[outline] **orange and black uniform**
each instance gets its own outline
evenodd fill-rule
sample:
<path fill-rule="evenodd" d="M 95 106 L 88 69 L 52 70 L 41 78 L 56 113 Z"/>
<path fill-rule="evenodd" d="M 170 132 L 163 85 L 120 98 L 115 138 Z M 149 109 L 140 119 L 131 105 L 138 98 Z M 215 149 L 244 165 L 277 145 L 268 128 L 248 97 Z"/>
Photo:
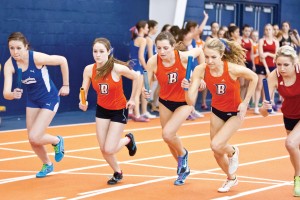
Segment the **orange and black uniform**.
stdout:
<path fill-rule="evenodd" d="M 96 69 L 97 65 L 95 64 L 94 63 L 92 74 L 92 80 L 91 78 L 93 89 L 96 91 L 97 95 L 97 108 L 96 117 L 100 118 L 111 119 L 112 121 L 116 121 L 122 123 L 127 122 L 128 111 L 126 108 L 126 98 L 124 94 L 123 87 L 122 78 L 117 82 L 113 80 L 111 72 L 106 75 L 108 76 L 96 79 Z"/>
<path fill-rule="evenodd" d="M 157 70 L 155 74 L 157 78 L 158 82 L 160 86 L 159 99 L 160 102 L 170 110 L 174 112 L 177 108 L 183 105 L 187 105 L 185 100 L 185 96 L 184 91 L 181 86 L 181 82 L 185 77 L 186 69 L 182 64 L 180 58 L 179 52 L 176 50 L 174 50 L 175 58 L 175 62 L 172 66 L 168 67 L 165 67 L 162 62 L 162 60 L 157 54 Z"/>
<path fill-rule="evenodd" d="M 242 101 L 240 95 L 240 85 L 239 80 L 232 80 L 232 79 L 229 74 L 228 68 L 228 64 L 225 60 L 224 62 L 224 66 L 223 73 L 220 77 L 215 77 L 210 74 L 210 70 L 208 66 L 206 66 L 204 80 L 209 91 L 211 92 L 212 96 L 212 112 L 225 121 L 226 121 L 232 116 L 236 115 L 238 111 L 238 107 L 239 105 Z"/>
<path fill-rule="evenodd" d="M 258 44 L 253 44 L 252 49 L 253 47 L 253 53 L 254 55 L 257 54 L 258 50 Z M 256 56 L 254 59 L 254 63 L 255 65 L 259 65 L 260 61 L 259 56 Z"/>

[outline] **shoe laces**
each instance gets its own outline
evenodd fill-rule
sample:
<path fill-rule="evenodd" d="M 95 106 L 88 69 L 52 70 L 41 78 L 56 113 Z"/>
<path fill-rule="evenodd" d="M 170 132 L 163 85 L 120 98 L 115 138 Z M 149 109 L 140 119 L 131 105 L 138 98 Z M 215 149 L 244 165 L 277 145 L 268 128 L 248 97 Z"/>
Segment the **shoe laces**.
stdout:
<path fill-rule="evenodd" d="M 48 165 L 47 164 L 43 164 L 41 171 L 43 171 L 43 172 L 47 170 Z"/>
<path fill-rule="evenodd" d="M 122 173 L 116 172 L 113 174 L 112 180 L 113 179 L 117 181 L 121 179 Z"/>
<path fill-rule="evenodd" d="M 59 153 L 59 150 L 58 145 L 55 145 L 54 148 L 55 153 Z"/>
<path fill-rule="evenodd" d="M 180 169 L 183 165 L 184 160 L 183 157 L 179 156 L 178 157 L 178 168 Z"/>
<path fill-rule="evenodd" d="M 224 188 L 229 186 L 230 187 L 231 187 L 233 183 L 236 179 L 237 178 L 233 179 L 227 179 L 223 185 L 222 187 Z"/>

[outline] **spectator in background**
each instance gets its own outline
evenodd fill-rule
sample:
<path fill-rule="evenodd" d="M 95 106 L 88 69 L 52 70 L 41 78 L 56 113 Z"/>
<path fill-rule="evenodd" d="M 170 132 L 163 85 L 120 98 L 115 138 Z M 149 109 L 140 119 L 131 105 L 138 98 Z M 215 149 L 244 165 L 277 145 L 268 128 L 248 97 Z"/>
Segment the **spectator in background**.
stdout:
<path fill-rule="evenodd" d="M 257 30 L 252 30 L 251 34 L 250 38 L 251 36 L 252 42 L 252 48 L 253 52 L 252 56 L 252 60 L 253 68 L 252 66 L 253 71 L 256 71 L 256 65 L 260 64 L 259 63 L 259 59 L 258 46 L 259 34 Z"/>
<path fill-rule="evenodd" d="M 245 64 L 247 68 L 253 71 L 254 70 L 253 67 L 252 59 L 253 57 L 253 42 L 251 38 L 250 37 L 251 31 L 251 27 L 247 24 L 245 24 L 242 29 L 242 32 L 241 45 L 246 51 L 246 60 Z M 244 80 L 244 83 L 242 87 L 241 88 L 241 96 L 243 100 L 245 97 L 249 82 L 248 80 Z"/>
<path fill-rule="evenodd" d="M 193 21 L 188 21 L 186 24 L 185 29 L 192 33 L 193 37 L 191 44 L 188 48 L 188 49 L 197 48 L 203 48 L 205 43 L 201 38 L 201 36 L 203 32 L 204 27 L 205 27 L 209 17 L 207 13 L 204 10 L 203 14 L 204 16 L 202 21 L 200 25 L 196 24 L 198 23 Z M 201 109 L 206 110 L 208 110 L 209 109 L 206 102 L 207 94 L 207 89 L 205 89 L 200 92 L 202 92 L 201 99 Z M 196 110 L 194 110 L 192 114 L 189 118 L 189 119 L 193 119 L 194 116 L 196 118 L 203 117 L 203 114 Z M 194 59 L 193 66 L 193 70 L 199 63 L 197 59 Z M 200 61 L 201 63 L 205 61 Z"/>
<path fill-rule="evenodd" d="M 263 84 L 262 80 L 267 77 L 270 73 L 271 72 L 276 69 L 275 65 L 274 60 L 277 50 L 279 46 L 277 39 L 274 37 L 273 30 L 273 26 L 270 24 L 266 24 L 264 30 L 264 34 L 263 38 L 260 39 L 258 45 L 258 50 L 260 58 L 260 62 L 256 67 L 256 73 L 258 76 L 258 82 L 255 93 L 255 102 L 254 113 L 256 114 L 260 114 L 259 111 L 259 106 L 258 106 L 261 96 L 261 94 L 263 90 Z M 276 111 L 276 109 L 274 106 L 274 110 Z"/>
<path fill-rule="evenodd" d="M 167 31 L 170 31 L 170 29 L 172 26 L 170 24 L 166 24 L 162 27 L 161 32 Z"/>
<path fill-rule="evenodd" d="M 218 38 L 224 38 L 225 32 L 227 32 L 223 29 L 219 29 L 218 33 L 217 34 Z"/>
<path fill-rule="evenodd" d="M 258 49 L 258 46 L 259 34 L 257 30 L 252 30 L 251 34 L 250 38 L 251 36 L 252 42 L 252 50 L 253 52 L 251 60 L 252 58 L 252 64 L 253 64 L 252 68 L 255 73 L 256 71 L 256 66 L 259 65 L 260 61 Z M 250 107 L 254 107 L 255 103 L 254 104 L 255 100 L 255 94 L 254 96 L 253 94 L 251 103 Z"/>
<path fill-rule="evenodd" d="M 212 22 L 210 26 L 211 26 L 211 35 L 208 35 L 206 39 L 206 41 L 207 41 L 212 38 L 218 38 L 219 24 L 216 22 Z"/>
<path fill-rule="evenodd" d="M 292 30 L 291 31 L 290 23 L 286 21 L 282 22 L 282 27 L 281 34 L 278 38 L 279 44 L 280 47 L 285 45 L 292 46 L 294 48 L 300 46 L 300 39 L 298 31 L 296 29 Z"/>
<path fill-rule="evenodd" d="M 158 30 L 158 22 L 154 20 L 148 20 L 148 26 L 149 30 L 147 36 L 146 35 L 147 47 L 147 57 L 146 61 L 155 54 L 156 54 L 156 50 L 154 42 L 154 37 L 156 34 Z"/>
<path fill-rule="evenodd" d="M 149 30 L 148 34 L 146 38 L 147 42 L 147 51 L 148 53 L 146 57 L 146 62 L 147 62 L 149 58 L 150 58 L 157 53 L 156 48 L 154 42 L 154 37 L 157 33 L 158 29 L 158 22 L 154 20 L 148 20 L 148 24 Z M 152 77 L 153 83 L 150 87 L 154 91 L 153 96 L 152 102 L 150 104 L 151 109 L 150 107 L 151 112 L 156 111 L 158 111 L 158 109 L 156 105 L 155 106 L 157 99 L 158 101 L 158 91 L 159 89 L 156 81 L 156 77 L 154 76 Z M 150 114 L 147 110 L 147 104 L 141 104 L 145 107 L 142 108 L 142 111 L 144 111 L 142 115 L 143 116 L 147 118 L 156 118 L 156 115 L 154 115 Z"/>
<path fill-rule="evenodd" d="M 176 41 L 177 43 L 178 41 L 179 36 L 181 32 L 181 31 L 180 27 L 176 25 L 174 25 L 170 28 L 169 32 L 170 30 L 170 32 L 173 36 Z"/>
<path fill-rule="evenodd" d="M 228 40 L 233 41 L 231 40 L 238 42 L 240 45 L 241 43 L 240 31 L 239 27 L 235 26 L 230 26 L 229 25 L 228 30 L 229 31 L 225 32 L 225 38 Z"/>
<path fill-rule="evenodd" d="M 281 35 L 281 32 L 279 28 L 278 24 L 273 24 L 274 37 L 277 38 Z"/>
<path fill-rule="evenodd" d="M 145 37 L 148 34 L 149 30 L 147 21 L 142 21 L 138 22 L 135 26 L 131 28 L 132 38 L 131 42 L 130 43 L 130 58 L 132 62 L 133 60 L 133 70 L 138 74 L 137 89 L 136 95 L 135 98 L 135 106 L 134 110 L 130 109 L 129 110 L 129 118 L 132 118 L 134 121 L 139 122 L 149 122 L 149 118 L 146 116 L 141 115 L 140 108 L 140 101 L 141 103 L 141 108 L 144 109 L 147 107 L 147 101 L 143 98 L 141 98 L 141 94 L 143 85 L 143 72 L 146 67 L 147 45 L 147 41 Z M 142 110 L 143 113 L 147 112 L 147 110 Z"/>

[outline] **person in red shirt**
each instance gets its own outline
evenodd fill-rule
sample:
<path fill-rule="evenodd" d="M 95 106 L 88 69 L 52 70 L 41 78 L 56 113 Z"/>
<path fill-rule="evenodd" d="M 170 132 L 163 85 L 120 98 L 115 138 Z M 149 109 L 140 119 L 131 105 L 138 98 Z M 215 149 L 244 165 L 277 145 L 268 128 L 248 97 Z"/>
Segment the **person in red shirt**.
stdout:
<path fill-rule="evenodd" d="M 91 83 L 97 94 L 96 123 L 96 132 L 101 151 L 104 158 L 114 171 L 113 177 L 107 182 L 110 186 L 117 183 L 123 178 L 123 175 L 115 155 L 119 150 L 125 146 L 128 148 L 130 156 L 134 156 L 137 149 L 133 134 L 129 133 L 125 135 L 127 137 L 120 139 L 128 119 L 128 110 L 129 108 L 133 109 L 135 105 L 134 99 L 137 89 L 137 77 L 136 73 L 128 68 L 127 63 L 118 60 L 113 57 L 112 50 L 110 43 L 106 38 L 96 38 L 93 44 L 93 56 L 96 63 L 88 65 L 84 68 L 82 87 L 87 95 Z M 133 81 L 131 96 L 127 103 L 123 90 L 122 76 L 124 76 Z M 79 108 L 84 111 L 87 111 L 88 103 L 84 105 L 80 96 Z"/>
<path fill-rule="evenodd" d="M 260 62 L 256 67 L 256 75 L 257 73 L 259 79 L 258 84 L 256 88 L 255 95 L 255 103 L 254 114 L 259 114 L 259 103 L 263 89 L 262 80 L 267 77 L 269 73 L 276 69 L 276 66 L 274 62 L 274 58 L 276 53 L 279 46 L 279 44 L 276 38 L 274 37 L 273 32 L 273 26 L 270 24 L 266 24 L 264 30 L 264 36 L 259 40 L 258 45 L 258 50 L 260 57 Z"/>
<path fill-rule="evenodd" d="M 253 42 L 251 38 L 250 39 L 251 32 L 251 28 L 249 25 L 245 24 L 242 29 L 242 33 L 241 42 L 242 47 L 247 50 L 246 53 L 246 61 L 245 63 L 246 67 L 253 71 L 254 71 L 253 68 L 252 57 L 253 59 Z M 248 81 L 245 80 L 242 88 L 241 89 L 241 93 L 242 99 L 245 95 L 245 93 L 248 87 Z"/>
<path fill-rule="evenodd" d="M 214 153 L 214 156 L 219 166 L 227 174 L 227 179 L 224 183 L 218 190 L 218 192 L 228 192 L 232 186 L 234 186 L 238 184 L 236 173 L 238 166 L 238 162 L 239 150 L 237 146 L 228 145 L 228 141 L 239 128 L 243 122 L 249 102 L 255 90 L 258 78 L 254 72 L 244 66 L 245 53 L 243 48 L 234 41 L 229 41 L 222 39 L 213 38 L 206 42 L 204 47 L 205 63 L 197 66 L 192 76 L 191 82 L 185 79 L 182 82 L 182 87 L 188 89 L 185 93 L 186 101 L 189 105 L 194 105 L 196 100 L 199 87 L 203 89 L 207 87 L 212 95 L 212 112 L 210 122 L 210 126 L 211 148 Z M 240 78 L 243 78 L 249 81 L 249 85 L 244 99 L 242 101 L 240 94 Z"/>
<path fill-rule="evenodd" d="M 277 69 L 270 73 L 267 79 L 268 81 L 270 95 L 274 93 L 277 88 L 278 93 L 283 97 L 283 101 L 282 105 L 281 110 L 283 114 L 283 119 L 287 135 L 285 144 L 286 148 L 289 153 L 291 162 L 294 168 L 294 196 L 300 197 L 300 153 L 299 149 L 300 143 L 300 89 L 300 72 L 298 60 L 296 51 L 290 46 L 285 45 L 279 48 L 276 54 L 275 59 Z M 264 100 L 262 108 L 261 106 L 260 113 L 264 116 L 268 116 L 267 110 L 272 108 L 271 102 Z"/>
<path fill-rule="evenodd" d="M 173 156 L 178 164 L 177 170 L 178 178 L 175 180 L 174 185 L 181 185 L 185 183 L 186 177 L 191 173 L 188 164 L 188 151 L 183 146 L 180 139 L 176 134 L 182 124 L 193 110 L 193 106 L 190 106 L 186 103 L 183 89 L 181 87 L 181 80 L 185 78 L 188 56 L 196 57 L 200 57 L 200 62 L 204 62 L 204 56 L 201 48 L 195 48 L 188 51 L 179 51 L 178 48 L 182 48 L 179 43 L 176 45 L 175 39 L 170 32 L 162 32 L 156 37 L 155 42 L 158 53 L 150 58 L 147 63 L 148 78 L 151 83 L 151 78 L 155 73 L 159 86 L 160 84 L 159 99 L 159 106 L 160 120 L 162 128 L 162 137 L 167 144 Z M 145 98 L 150 98 L 150 93 L 144 89 L 143 91 Z"/>

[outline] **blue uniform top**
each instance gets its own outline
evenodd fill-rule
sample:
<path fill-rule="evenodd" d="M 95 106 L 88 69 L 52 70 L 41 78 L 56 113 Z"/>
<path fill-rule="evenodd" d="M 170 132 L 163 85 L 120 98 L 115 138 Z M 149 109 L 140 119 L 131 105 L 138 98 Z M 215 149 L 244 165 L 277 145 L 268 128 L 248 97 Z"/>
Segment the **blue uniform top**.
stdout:
<path fill-rule="evenodd" d="M 31 101 L 40 102 L 47 102 L 52 99 L 59 99 L 58 92 L 57 88 L 56 87 L 50 78 L 48 71 L 46 66 L 44 66 L 40 69 L 37 68 L 34 62 L 33 55 L 34 51 L 29 51 L 29 62 L 28 69 L 22 73 L 22 83 L 26 86 L 27 94 L 28 94 L 27 99 Z M 18 67 L 16 62 L 14 58 L 11 58 L 16 74 L 18 71 Z"/>
<path fill-rule="evenodd" d="M 156 46 L 155 47 L 154 40 L 150 36 L 148 36 L 150 39 L 153 40 L 152 52 L 154 56 L 157 53 Z M 147 53 L 145 58 L 146 58 L 146 63 L 149 60 L 148 53 Z M 147 49 L 147 50 L 149 50 Z M 148 52 L 148 51 L 147 51 Z"/>
<path fill-rule="evenodd" d="M 130 52 L 129 56 L 130 60 L 132 60 L 134 62 L 133 69 L 135 71 L 139 71 L 142 75 L 144 70 L 144 69 L 140 62 L 139 61 L 138 55 L 139 49 L 140 47 L 135 46 L 134 44 L 134 40 L 131 40 L 130 45 Z M 146 62 L 147 48 L 145 48 L 144 55 L 145 60 Z"/>

